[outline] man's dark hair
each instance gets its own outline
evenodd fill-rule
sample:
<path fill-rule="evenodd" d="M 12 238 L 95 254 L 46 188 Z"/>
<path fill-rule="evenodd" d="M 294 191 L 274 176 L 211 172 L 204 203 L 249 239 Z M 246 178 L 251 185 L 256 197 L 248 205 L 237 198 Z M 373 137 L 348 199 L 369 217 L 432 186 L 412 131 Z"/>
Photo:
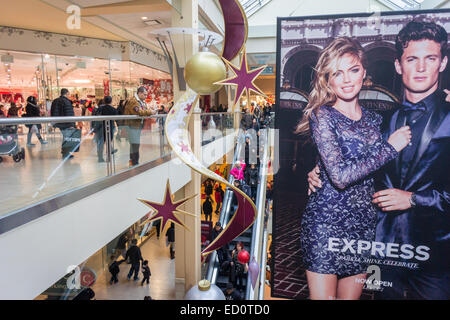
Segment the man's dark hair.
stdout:
<path fill-rule="evenodd" d="M 112 103 L 112 97 L 110 96 L 105 96 L 103 100 L 104 100 L 104 103 L 108 105 Z"/>
<path fill-rule="evenodd" d="M 137 245 L 137 239 L 133 239 L 132 242 L 133 245 Z"/>
<path fill-rule="evenodd" d="M 142 86 L 138 88 L 137 91 L 138 95 L 140 93 L 147 92 L 147 89 L 143 86 Z"/>
<path fill-rule="evenodd" d="M 445 57 L 447 53 L 447 47 L 448 35 L 445 29 L 441 26 L 433 22 L 411 21 L 404 27 L 400 31 L 396 38 L 396 42 L 397 58 L 400 60 L 403 54 L 405 48 L 407 48 L 410 41 L 431 40 L 436 42 L 440 44 L 441 48 L 441 58 Z"/>
<path fill-rule="evenodd" d="M 64 88 L 62 89 L 61 90 L 61 96 L 64 96 L 69 93 L 69 90 L 65 88 Z"/>

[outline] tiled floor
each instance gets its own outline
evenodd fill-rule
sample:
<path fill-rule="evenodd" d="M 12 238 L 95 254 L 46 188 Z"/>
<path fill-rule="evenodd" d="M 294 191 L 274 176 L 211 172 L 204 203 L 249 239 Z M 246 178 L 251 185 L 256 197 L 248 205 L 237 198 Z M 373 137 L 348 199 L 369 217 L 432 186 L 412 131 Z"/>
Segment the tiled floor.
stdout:
<path fill-rule="evenodd" d="M 154 235 L 141 246 L 141 250 L 143 258 L 148 260 L 152 275 L 150 279 L 150 284 L 141 286 L 141 281 L 128 281 L 127 276 L 130 266 L 124 262 L 120 265 L 119 282 L 113 285 L 109 285 L 110 275 L 108 271 L 99 274 L 97 281 L 92 288 L 95 293 L 95 299 L 100 300 L 142 300 L 146 296 L 150 296 L 155 300 L 179 300 L 183 299 L 185 293 L 184 284 L 175 282 L 175 260 L 170 260 L 169 250 L 165 245 L 165 239 L 163 236 L 158 241 Z M 142 274 L 141 270 L 139 276 L 142 281 Z"/>

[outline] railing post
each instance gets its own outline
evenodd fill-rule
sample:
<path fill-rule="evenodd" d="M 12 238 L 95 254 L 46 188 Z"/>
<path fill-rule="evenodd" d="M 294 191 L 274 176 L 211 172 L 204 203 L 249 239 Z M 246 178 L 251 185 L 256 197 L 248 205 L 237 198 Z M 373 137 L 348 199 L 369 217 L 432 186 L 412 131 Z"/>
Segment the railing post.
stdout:
<path fill-rule="evenodd" d="M 106 158 L 107 166 L 107 174 L 108 176 L 112 175 L 112 161 L 111 136 L 110 120 L 106 120 L 102 122 L 104 127 L 105 128 L 104 133 L 105 136 L 103 137 L 105 142 L 106 142 L 106 146 L 107 160 Z"/>

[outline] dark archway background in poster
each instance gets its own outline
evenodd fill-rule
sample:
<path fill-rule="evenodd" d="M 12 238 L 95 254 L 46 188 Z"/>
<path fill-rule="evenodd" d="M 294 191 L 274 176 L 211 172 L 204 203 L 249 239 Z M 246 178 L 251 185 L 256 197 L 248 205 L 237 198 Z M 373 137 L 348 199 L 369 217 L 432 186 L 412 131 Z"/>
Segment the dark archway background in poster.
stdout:
<path fill-rule="evenodd" d="M 401 77 L 395 72 L 394 63 L 396 52 L 394 44 L 397 33 L 405 24 L 414 19 L 419 20 L 432 21 L 443 26 L 450 33 L 450 10 L 432 10 L 424 11 L 384 12 L 378 15 L 379 21 L 370 20 L 375 16 L 369 13 L 322 16 L 278 18 L 277 31 L 277 69 L 276 116 L 275 125 L 279 133 L 279 169 L 274 179 L 273 231 L 271 277 L 272 297 L 299 299 L 307 299 L 309 295 L 305 272 L 301 264 L 300 231 L 300 223 L 307 199 L 307 174 L 315 166 L 317 153 L 312 143 L 294 134 L 295 127 L 302 115 L 311 87 L 311 81 L 314 74 L 313 70 L 321 50 L 327 46 L 334 38 L 341 36 L 350 36 L 358 39 L 366 51 L 369 63 L 367 70 L 368 80 L 364 85 L 360 99 L 361 104 L 380 113 L 386 119 L 402 99 L 402 86 Z M 445 72 L 440 75 L 440 88 L 450 88 L 450 74 L 448 66 Z M 365 290 L 361 299 L 373 299 L 373 293 Z"/>

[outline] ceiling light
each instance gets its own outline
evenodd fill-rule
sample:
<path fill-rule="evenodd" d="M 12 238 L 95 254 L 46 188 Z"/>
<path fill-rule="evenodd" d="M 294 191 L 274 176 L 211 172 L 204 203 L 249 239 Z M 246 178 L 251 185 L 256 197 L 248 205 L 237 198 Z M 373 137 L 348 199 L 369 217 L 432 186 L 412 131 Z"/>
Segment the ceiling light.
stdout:
<path fill-rule="evenodd" d="M 161 25 L 161 22 L 157 20 L 147 20 L 143 22 L 145 23 L 145 24 L 149 26 Z"/>
<path fill-rule="evenodd" d="M 149 19 L 147 18 L 149 17 L 143 17 L 140 19 L 145 20 Z"/>
<path fill-rule="evenodd" d="M 73 82 L 79 84 L 90 83 L 91 81 L 92 80 L 84 79 L 77 79 L 72 81 L 75 81 Z"/>

